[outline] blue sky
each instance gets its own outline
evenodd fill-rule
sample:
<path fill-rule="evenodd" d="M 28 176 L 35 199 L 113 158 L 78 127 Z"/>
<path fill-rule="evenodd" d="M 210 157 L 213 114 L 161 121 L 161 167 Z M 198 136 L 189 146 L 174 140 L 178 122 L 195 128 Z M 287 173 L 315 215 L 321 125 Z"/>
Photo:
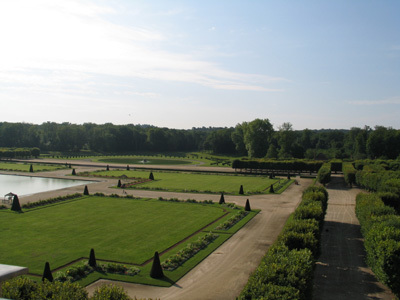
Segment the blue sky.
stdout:
<path fill-rule="evenodd" d="M 268 118 L 276 128 L 286 121 L 292 123 L 294 129 L 346 128 L 381 125 L 400 129 L 400 1 L 372 1 L 368 0 L 336 1 L 197 1 L 49 0 L 1 0 L 0 5 L 0 121 L 38 123 L 49 121 L 79 123 L 150 124 L 161 127 L 184 128 L 207 126 L 227 127 L 258 118 Z"/>

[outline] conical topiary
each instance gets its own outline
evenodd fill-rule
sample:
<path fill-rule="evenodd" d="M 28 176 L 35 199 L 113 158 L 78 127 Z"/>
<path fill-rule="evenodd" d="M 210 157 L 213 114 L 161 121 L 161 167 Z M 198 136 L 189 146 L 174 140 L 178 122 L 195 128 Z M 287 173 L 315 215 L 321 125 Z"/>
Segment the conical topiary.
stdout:
<path fill-rule="evenodd" d="M 245 205 L 245 211 L 251 211 L 249 200 L 248 198 Z"/>
<path fill-rule="evenodd" d="M 121 186 L 121 180 L 119 178 L 117 186 L 118 187 L 120 188 Z"/>
<path fill-rule="evenodd" d="M 150 272 L 150 276 L 153 278 L 163 278 L 164 276 L 160 261 L 158 252 L 156 251 L 154 255 L 154 257 L 152 267 Z"/>
<path fill-rule="evenodd" d="M 29 172 L 33 173 L 33 165 L 31 163 Z"/>
<path fill-rule="evenodd" d="M 272 184 L 271 184 L 269 192 L 272 193 L 274 193 L 274 189 Z"/>
<path fill-rule="evenodd" d="M 290 180 L 291 179 L 290 174 L 291 173 L 288 173 L 287 178 L 288 179 Z"/>
<path fill-rule="evenodd" d="M 243 195 L 244 193 L 243 189 L 243 185 L 240 186 L 239 194 Z"/>
<path fill-rule="evenodd" d="M 128 164 L 126 170 L 128 170 L 129 172 L 130 168 Z"/>
<path fill-rule="evenodd" d="M 72 175 L 76 175 L 76 173 L 75 169 L 72 169 Z"/>
<path fill-rule="evenodd" d="M 224 194 L 222 192 L 221 194 L 221 198 L 220 196 L 219 204 L 225 204 Z"/>
<path fill-rule="evenodd" d="M 85 195 L 89 195 L 89 193 L 87 185 L 85 185 L 84 192 L 83 194 Z"/>
<path fill-rule="evenodd" d="M 106 168 L 107 171 L 109 171 L 109 165 L 107 165 Z"/>
<path fill-rule="evenodd" d="M 12 205 L 11 210 L 14 211 L 20 212 L 21 210 L 21 208 L 18 196 L 16 195 L 14 195 Z"/>
<path fill-rule="evenodd" d="M 46 262 L 42 278 L 42 281 L 46 281 L 44 280 L 46 279 L 51 282 L 53 282 L 53 277 L 51 271 L 49 262 Z"/>
<path fill-rule="evenodd" d="M 90 251 L 89 261 L 88 263 L 91 267 L 95 268 L 97 264 L 96 263 L 95 253 L 93 247 Z"/>
<path fill-rule="evenodd" d="M 150 181 L 151 180 L 154 180 L 154 176 L 152 172 L 151 172 L 149 176 Z"/>

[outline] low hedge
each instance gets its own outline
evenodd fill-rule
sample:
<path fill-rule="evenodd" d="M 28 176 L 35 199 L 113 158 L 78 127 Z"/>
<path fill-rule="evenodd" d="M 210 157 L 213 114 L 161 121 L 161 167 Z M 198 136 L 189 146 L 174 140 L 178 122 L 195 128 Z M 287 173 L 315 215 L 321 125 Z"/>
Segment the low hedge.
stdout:
<path fill-rule="evenodd" d="M 325 188 L 313 186 L 304 191 L 302 202 L 289 219 L 278 238 L 264 257 L 256 270 L 250 277 L 248 282 L 238 298 L 241 299 L 296 299 L 303 300 L 312 298 L 313 272 L 315 260 L 319 255 L 321 231 L 324 217 L 327 205 L 328 194 Z"/>
<path fill-rule="evenodd" d="M 356 213 L 361 226 L 361 231 L 365 239 L 364 244 L 367 254 L 367 262 L 379 280 L 391 288 L 394 294 L 398 297 L 400 296 L 400 216 L 396 215 L 395 210 L 391 207 L 386 206 L 378 194 L 371 194 L 359 193 L 356 199 Z"/>

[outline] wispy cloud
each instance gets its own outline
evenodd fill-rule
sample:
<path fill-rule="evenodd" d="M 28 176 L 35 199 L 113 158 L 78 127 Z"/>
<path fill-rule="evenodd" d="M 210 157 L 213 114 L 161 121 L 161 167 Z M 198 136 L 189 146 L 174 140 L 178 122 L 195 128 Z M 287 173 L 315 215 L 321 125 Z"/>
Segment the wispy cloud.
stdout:
<path fill-rule="evenodd" d="M 400 96 L 396 97 L 394 97 L 386 99 L 378 100 L 366 100 L 350 101 L 349 103 L 353 105 L 367 106 L 378 105 L 384 105 L 393 104 L 397 105 L 400 104 Z"/>
<path fill-rule="evenodd" d="M 51 90 L 58 89 L 60 85 L 75 84 L 75 88 L 82 77 L 89 81 L 101 76 L 108 76 L 194 83 L 216 89 L 236 90 L 277 91 L 269 86 L 274 82 L 285 80 L 256 74 L 248 74 L 226 70 L 214 63 L 198 59 L 192 55 L 183 54 L 164 50 L 163 45 L 169 40 L 163 33 L 147 28 L 121 25 L 109 21 L 103 16 L 120 13 L 112 8 L 86 1 L 69 0 L 65 1 L 40 0 L 36 1 L 24 0 L 0 1 L 0 36 L 2 36 L 2 46 L 0 50 L 0 77 L 6 82 L 22 85 L 40 85 Z M 176 14 L 180 11 L 171 10 L 167 14 Z"/>

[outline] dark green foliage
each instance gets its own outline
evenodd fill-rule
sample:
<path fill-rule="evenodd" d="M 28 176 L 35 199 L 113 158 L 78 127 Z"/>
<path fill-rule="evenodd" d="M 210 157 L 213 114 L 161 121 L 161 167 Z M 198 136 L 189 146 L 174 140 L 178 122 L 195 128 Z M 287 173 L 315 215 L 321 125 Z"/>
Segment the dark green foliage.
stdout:
<path fill-rule="evenodd" d="M 107 165 L 106 168 L 107 171 L 109 171 L 109 165 Z"/>
<path fill-rule="evenodd" d="M 150 180 L 154 180 L 154 176 L 152 172 L 150 172 L 149 178 Z"/>
<path fill-rule="evenodd" d="M 93 294 L 93 296 L 89 299 L 96 300 L 127 300 L 132 299 L 127 294 L 123 288 L 119 286 L 110 284 L 111 285 L 103 285 L 96 290 Z"/>
<path fill-rule="evenodd" d="M 248 198 L 246 201 L 245 207 L 245 211 L 251 211 L 249 200 Z"/>
<path fill-rule="evenodd" d="M 161 265 L 158 252 L 156 251 L 154 255 L 154 257 L 152 267 L 150 272 L 150 276 L 153 278 L 159 279 L 164 277 L 163 271 Z"/>
<path fill-rule="evenodd" d="M 221 192 L 220 201 L 219 199 L 219 204 L 225 204 L 224 194 L 222 193 Z"/>
<path fill-rule="evenodd" d="M 270 186 L 269 193 L 275 193 L 274 188 L 272 183 Z"/>
<path fill-rule="evenodd" d="M 76 173 L 75 169 L 72 169 L 72 175 L 76 175 Z"/>
<path fill-rule="evenodd" d="M 326 163 L 322 165 L 318 172 L 317 179 L 317 181 L 324 185 L 330 182 L 331 178 L 331 164 L 327 163 Z"/>
<path fill-rule="evenodd" d="M 239 194 L 243 195 L 244 194 L 243 185 L 241 185 L 239 190 Z"/>
<path fill-rule="evenodd" d="M 46 262 L 45 265 L 43 274 L 42 279 L 42 281 L 48 280 L 49 282 L 53 282 L 53 278 L 52 273 L 51 271 L 49 262 Z"/>
<path fill-rule="evenodd" d="M 356 171 L 352 163 L 343 163 L 342 166 L 342 171 L 344 175 L 345 182 L 351 187 L 356 181 L 356 176 L 355 178 Z"/>
<path fill-rule="evenodd" d="M 289 179 L 290 181 L 291 177 L 289 172 L 287 175 L 287 179 Z"/>
<path fill-rule="evenodd" d="M 84 192 L 83 194 L 85 195 L 89 195 L 89 193 L 87 185 L 85 185 Z"/>
<path fill-rule="evenodd" d="M 130 169 L 129 165 L 127 165 L 126 170 L 128 170 L 129 172 Z"/>
<path fill-rule="evenodd" d="M 77 283 L 63 282 L 52 282 L 46 281 L 42 283 L 35 282 L 34 280 L 24 277 L 17 277 L 12 280 L 2 283 L 2 296 L 8 299 L 22 300 L 43 299 L 54 299 L 65 300 L 69 299 L 80 300 L 88 300 L 88 294 L 84 288 Z"/>
<path fill-rule="evenodd" d="M 365 239 L 364 243 L 367 254 L 367 260 L 368 264 L 379 279 L 381 281 L 390 287 L 397 296 L 400 296 L 400 218 L 393 208 L 386 206 L 378 194 L 368 194 L 360 193 L 356 199 L 356 213 L 361 226 L 361 231 Z"/>
<path fill-rule="evenodd" d="M 120 188 L 121 186 L 121 180 L 119 178 L 117 186 L 118 187 Z"/>
<path fill-rule="evenodd" d="M 89 261 L 88 263 L 91 267 L 95 268 L 97 264 L 96 263 L 95 253 L 93 247 L 90 251 Z"/>
<path fill-rule="evenodd" d="M 30 167 L 29 172 L 33 173 L 33 165 L 31 163 Z"/>
<path fill-rule="evenodd" d="M 20 212 L 21 210 L 21 208 L 18 196 L 16 195 L 14 195 L 11 209 L 13 211 Z"/>

